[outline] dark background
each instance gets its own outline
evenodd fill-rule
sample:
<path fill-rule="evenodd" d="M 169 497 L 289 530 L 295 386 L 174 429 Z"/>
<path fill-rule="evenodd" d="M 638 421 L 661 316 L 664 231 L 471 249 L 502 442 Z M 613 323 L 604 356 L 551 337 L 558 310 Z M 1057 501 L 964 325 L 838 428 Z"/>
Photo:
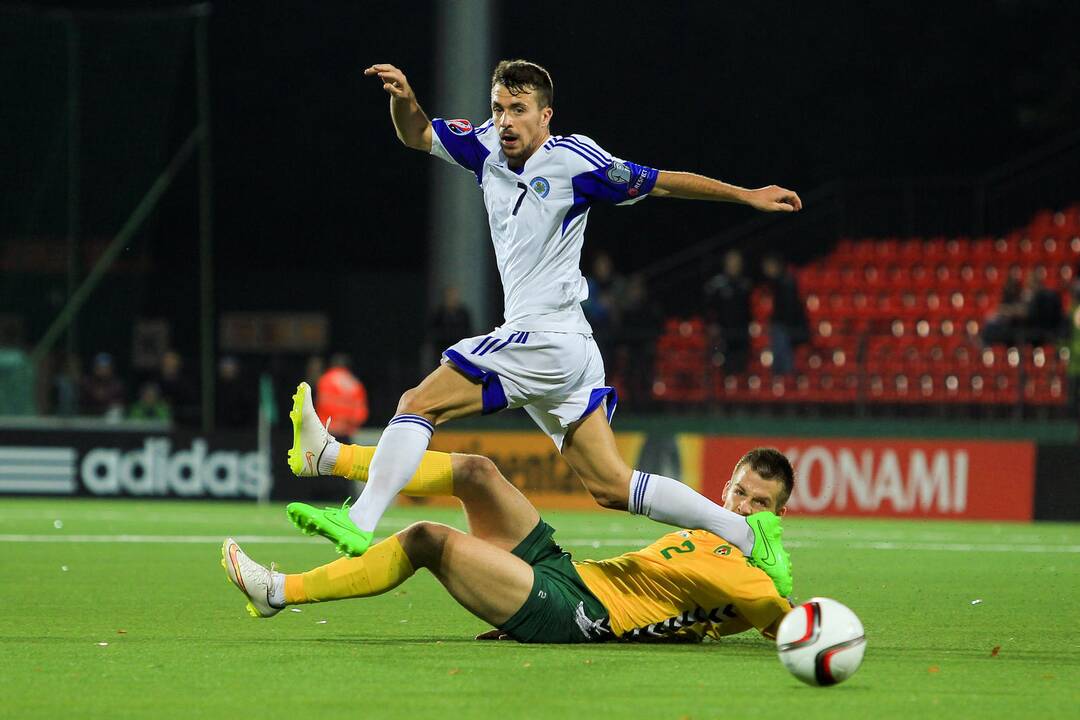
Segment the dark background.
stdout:
<path fill-rule="evenodd" d="M 693 170 L 750 186 L 774 182 L 805 192 L 834 178 L 978 174 L 1080 126 L 1080 4 L 1050 0 L 871 3 L 646 3 L 605 1 L 494 4 L 496 57 L 526 57 L 547 66 L 555 79 L 555 133 L 585 133 L 619 156 L 663 168 Z M 428 172 L 433 161 L 398 145 L 388 117 L 386 95 L 360 71 L 373 62 L 393 62 L 404 69 L 429 115 L 456 116 L 458 109 L 434 107 L 432 2 L 375 3 L 325 2 L 216 2 L 210 26 L 217 246 L 223 260 L 241 260 L 255 268 L 322 267 L 329 252 L 339 267 L 413 269 L 423 262 L 427 223 Z M 594 211 L 589 245 L 614 250 L 625 270 L 640 268 L 670 249 L 672 228 L 689 238 L 704 237 L 748 211 L 689 203 L 652 202 L 637 210 Z M 178 145 L 192 115 L 190 51 L 168 117 Z M 89 201 L 83 223 L 88 233 L 116 230 L 114 217 L 94 217 L 100 203 Z M 144 7 L 170 3 L 87 3 L 86 7 Z M 318 252 L 290 253 L 298 239 L 318 244 Z"/>
<path fill-rule="evenodd" d="M 750 186 L 773 182 L 804 191 L 837 177 L 977 174 L 1080 124 L 1080 8 L 1069 2 L 852 3 L 635 3 L 609 2 L 495 3 L 495 55 L 531 58 L 549 69 L 556 83 L 554 132 L 587 134 L 617 155 L 663 168 L 693 170 Z M 281 259 L 264 250 L 306 236 L 350 267 L 414 268 L 423 259 L 430 160 L 396 144 L 383 92 L 359 71 L 372 62 L 393 62 L 404 69 L 430 115 L 457 116 L 460 110 L 433 107 L 431 5 L 417 1 L 378 9 L 364 2 L 218 4 L 212 26 L 217 220 L 221 251 L 246 253 L 253 249 L 242 238 L 265 238 L 255 265 L 280 268 Z M 672 244 L 713 234 L 718 225 L 746 217 L 746 210 L 676 202 L 649 202 L 645 208 L 594 211 L 588 246 L 611 249 L 624 270 L 636 269 L 662 256 Z M 314 269 L 324 263 L 312 252 L 297 260 Z"/>
<path fill-rule="evenodd" d="M 546 65 L 556 81 L 555 133 L 585 133 L 619 156 L 663 168 L 693 170 L 751 186 L 773 182 L 805 191 L 839 176 L 975 175 L 1080 124 L 1080 11 L 1074 2 L 835 3 L 608 3 L 496 3 L 496 56 L 521 56 Z M 276 3 L 274 9 L 249 10 L 242 4 L 220 6 L 213 27 L 219 232 L 223 241 L 249 233 L 270 238 L 290 232 L 320 238 L 348 264 L 407 268 L 423 258 L 415 250 L 426 233 L 426 172 L 432 161 L 397 145 L 387 115 L 385 94 L 359 70 L 372 62 L 392 62 L 404 68 L 430 115 L 455 116 L 460 110 L 433 107 L 430 9 L 422 2 L 378 10 L 361 3 Z M 663 255 L 673 227 L 689 238 L 706 236 L 746 211 L 723 212 L 704 204 L 651 202 L 639 209 L 594 212 L 589 245 L 614 250 L 625 269 L 635 269 Z"/>

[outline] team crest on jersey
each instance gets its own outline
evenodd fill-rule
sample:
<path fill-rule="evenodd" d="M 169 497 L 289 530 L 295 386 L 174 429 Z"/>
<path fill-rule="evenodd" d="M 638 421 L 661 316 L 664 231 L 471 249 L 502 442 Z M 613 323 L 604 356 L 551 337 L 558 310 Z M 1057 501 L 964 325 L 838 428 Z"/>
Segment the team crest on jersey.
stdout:
<path fill-rule="evenodd" d="M 456 135 L 463 136 L 470 134 L 473 130 L 473 127 L 470 121 L 465 119 L 456 119 L 446 121 L 446 124 L 450 131 Z"/>
<path fill-rule="evenodd" d="M 714 549 L 713 554 L 720 556 L 726 556 L 730 555 L 731 549 L 731 545 L 721 545 Z"/>
<path fill-rule="evenodd" d="M 607 177 L 611 182 L 621 184 L 628 184 L 632 175 L 630 168 L 625 163 L 615 160 L 607 171 Z"/>
<path fill-rule="evenodd" d="M 530 187 L 542 198 L 547 196 L 550 190 L 550 183 L 545 177 L 536 176 L 530 182 Z"/>

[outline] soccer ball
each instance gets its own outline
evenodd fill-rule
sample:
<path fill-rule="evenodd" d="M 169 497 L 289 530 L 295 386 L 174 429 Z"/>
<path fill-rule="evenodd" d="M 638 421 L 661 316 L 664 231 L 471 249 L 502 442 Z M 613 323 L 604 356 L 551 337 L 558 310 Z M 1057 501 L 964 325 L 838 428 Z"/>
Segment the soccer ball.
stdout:
<path fill-rule="evenodd" d="M 813 598 L 796 607 L 781 622 L 777 635 L 778 654 L 783 665 L 800 680 L 813 686 L 825 686 L 837 684 L 852 676 L 860 666 L 863 659 L 866 644 L 863 627 L 858 617 L 845 605 L 829 598 Z"/>

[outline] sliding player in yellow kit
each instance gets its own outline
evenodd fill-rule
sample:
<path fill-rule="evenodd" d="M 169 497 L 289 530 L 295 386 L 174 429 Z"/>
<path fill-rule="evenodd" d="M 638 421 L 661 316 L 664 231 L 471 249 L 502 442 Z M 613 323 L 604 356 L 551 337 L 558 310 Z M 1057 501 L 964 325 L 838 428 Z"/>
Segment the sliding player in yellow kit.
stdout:
<path fill-rule="evenodd" d="M 663 639 L 690 641 L 742 632 L 752 627 L 771 639 L 790 605 L 763 570 L 751 566 L 741 552 L 723 538 L 703 530 L 681 530 L 667 534 L 646 548 L 610 559 L 575 562 L 553 540 L 554 529 L 542 520 L 533 505 L 485 457 L 427 451 L 403 494 L 418 496 L 454 495 L 462 502 L 470 531 L 466 533 L 436 522 L 418 522 L 372 546 L 363 556 L 340 559 L 304 573 L 286 575 L 264 567 L 248 557 L 231 537 L 222 544 L 222 562 L 230 580 L 247 596 L 250 615 L 268 618 L 289 605 L 374 596 L 395 588 L 421 568 L 427 568 L 462 606 L 497 629 L 483 637 L 507 637 L 521 642 L 572 643 L 621 639 L 630 640 Z M 745 516 L 763 510 L 782 515 L 794 481 L 791 465 L 778 450 L 757 447 L 741 458 L 723 492 L 724 507 Z M 332 474 L 365 483 L 375 448 L 343 444 Z"/>

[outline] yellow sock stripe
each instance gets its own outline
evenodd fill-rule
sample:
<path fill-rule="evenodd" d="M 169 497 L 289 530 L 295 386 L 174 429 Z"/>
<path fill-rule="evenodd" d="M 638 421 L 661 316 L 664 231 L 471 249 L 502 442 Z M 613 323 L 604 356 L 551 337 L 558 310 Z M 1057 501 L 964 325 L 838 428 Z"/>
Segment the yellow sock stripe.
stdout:
<path fill-rule="evenodd" d="M 392 589 L 414 574 L 415 571 L 398 538 L 394 535 L 373 546 L 361 557 L 343 558 L 301 574 L 286 576 L 285 590 L 286 602 L 292 604 L 374 596 Z"/>
<path fill-rule="evenodd" d="M 432 496 L 449 496 L 453 494 L 453 476 L 451 454 L 433 451 L 426 451 L 414 476 L 402 491 L 404 495 L 425 497 Z"/>
<path fill-rule="evenodd" d="M 332 471 L 333 476 L 343 477 L 355 481 L 366 482 L 368 478 L 368 470 L 375 451 L 374 447 L 345 444 L 341 444 L 338 457 Z"/>

